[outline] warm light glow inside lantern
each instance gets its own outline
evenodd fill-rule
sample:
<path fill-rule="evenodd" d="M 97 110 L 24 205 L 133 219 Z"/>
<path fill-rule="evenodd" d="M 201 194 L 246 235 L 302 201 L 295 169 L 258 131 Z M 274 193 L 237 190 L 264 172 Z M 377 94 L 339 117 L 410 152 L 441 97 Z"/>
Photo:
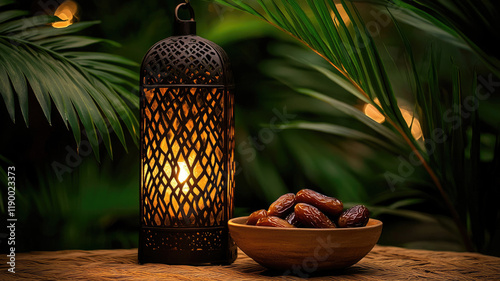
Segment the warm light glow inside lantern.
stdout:
<path fill-rule="evenodd" d="M 183 3 L 176 7 L 175 35 L 156 43 L 145 56 L 141 69 L 141 186 L 140 190 L 141 220 L 139 262 L 159 262 L 176 264 L 231 263 L 236 257 L 236 246 L 228 234 L 227 221 L 232 217 L 234 186 L 234 121 L 233 106 L 234 102 L 232 77 L 225 52 L 212 42 L 195 35 L 194 13 L 190 5 Z M 177 14 L 180 8 L 187 8 L 192 16 L 191 20 L 180 20 Z"/>

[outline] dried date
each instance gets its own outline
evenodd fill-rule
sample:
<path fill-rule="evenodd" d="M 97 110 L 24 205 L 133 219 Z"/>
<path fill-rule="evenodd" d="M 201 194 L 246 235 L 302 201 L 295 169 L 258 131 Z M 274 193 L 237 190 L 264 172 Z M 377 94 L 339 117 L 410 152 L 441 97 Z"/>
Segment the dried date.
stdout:
<path fill-rule="evenodd" d="M 268 216 L 259 219 L 256 224 L 258 226 L 276 227 L 287 228 L 294 228 L 294 226 L 290 224 L 285 220 L 275 216 Z"/>
<path fill-rule="evenodd" d="M 250 215 L 247 220 L 246 224 L 249 225 L 256 225 L 257 221 L 261 218 L 266 217 L 268 216 L 267 212 L 265 209 L 261 209 L 256 211 L 251 214 Z"/>
<path fill-rule="evenodd" d="M 342 228 L 355 227 L 362 227 L 366 225 L 368 223 L 369 219 L 369 210 L 363 205 L 357 205 L 348 209 L 342 213 L 339 217 L 338 222 L 338 226 Z"/>
<path fill-rule="evenodd" d="M 296 215 L 295 216 L 295 212 L 291 212 L 285 219 L 288 223 L 297 227 L 303 226 L 302 225 L 299 221 Z"/>
<path fill-rule="evenodd" d="M 299 203 L 295 205 L 294 212 L 297 219 L 300 223 L 307 227 L 320 228 L 335 228 L 335 224 L 323 213 L 317 208 L 311 205 L 304 203 Z"/>
<path fill-rule="evenodd" d="M 283 217 L 285 216 L 292 210 L 295 203 L 295 194 L 291 193 L 287 193 L 279 197 L 276 201 L 271 204 L 267 212 L 268 216 L 272 216 Z"/>
<path fill-rule="evenodd" d="M 310 189 L 303 189 L 296 193 L 295 203 L 305 203 L 313 206 L 317 208 L 325 214 L 332 217 L 336 216 L 342 213 L 343 207 L 343 203 L 339 200 L 333 197 L 330 197 L 317 192 Z"/>

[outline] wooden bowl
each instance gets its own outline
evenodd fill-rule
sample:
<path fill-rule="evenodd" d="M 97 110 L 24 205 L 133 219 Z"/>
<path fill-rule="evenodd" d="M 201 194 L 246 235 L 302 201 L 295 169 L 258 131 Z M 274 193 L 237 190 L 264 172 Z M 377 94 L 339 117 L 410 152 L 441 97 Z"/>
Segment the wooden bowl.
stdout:
<path fill-rule="evenodd" d="M 312 272 L 318 270 L 339 269 L 348 267 L 356 263 L 369 253 L 379 239 L 382 229 L 382 222 L 371 218 L 365 227 L 351 228 L 280 228 L 249 225 L 245 224 L 248 217 L 232 218 L 228 223 L 231 237 L 242 251 L 258 263 L 267 268 L 288 271 Z"/>

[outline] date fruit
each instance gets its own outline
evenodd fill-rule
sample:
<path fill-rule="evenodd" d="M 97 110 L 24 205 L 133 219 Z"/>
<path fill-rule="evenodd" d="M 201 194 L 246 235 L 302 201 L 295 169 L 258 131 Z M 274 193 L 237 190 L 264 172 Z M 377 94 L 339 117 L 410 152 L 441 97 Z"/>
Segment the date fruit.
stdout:
<path fill-rule="evenodd" d="M 272 216 L 283 217 L 289 213 L 289 211 L 293 210 L 293 207 L 295 203 L 295 194 L 291 193 L 287 193 L 279 197 L 276 201 L 271 204 L 267 212 L 268 216 Z"/>
<path fill-rule="evenodd" d="M 355 227 L 362 227 L 366 225 L 368 223 L 369 219 L 369 210 L 363 205 L 357 205 L 348 209 L 341 214 L 338 219 L 338 226 L 342 228 Z"/>
<path fill-rule="evenodd" d="M 311 205 L 304 203 L 299 203 L 295 205 L 294 211 L 295 215 L 300 223 L 307 227 L 320 228 L 335 228 L 335 224 L 323 213 L 317 208 Z"/>
<path fill-rule="evenodd" d="M 327 196 L 317 192 L 310 189 L 303 189 L 296 193 L 295 203 L 305 203 L 313 206 L 317 208 L 325 214 L 332 217 L 336 216 L 342 213 L 343 207 L 343 203 L 339 200 L 335 198 Z"/>
<path fill-rule="evenodd" d="M 288 223 L 297 227 L 303 226 L 302 225 L 299 221 L 296 215 L 295 216 L 295 212 L 291 212 L 285 219 Z"/>
<path fill-rule="evenodd" d="M 248 217 L 246 224 L 249 225 L 256 225 L 257 221 L 261 218 L 266 217 L 268 216 L 267 212 L 265 209 L 261 209 L 254 212 Z"/>
<path fill-rule="evenodd" d="M 364 205 L 358 205 L 343 211 L 343 203 L 334 197 L 330 197 L 309 189 L 303 189 L 295 194 L 291 193 L 284 194 L 270 205 L 268 210 L 262 209 L 251 213 L 246 222 L 247 225 L 251 225 L 277 227 L 295 227 L 299 228 L 303 227 L 314 228 L 336 228 L 361 227 L 366 226 L 369 220 L 369 211 Z"/>
<path fill-rule="evenodd" d="M 290 224 L 285 220 L 275 216 L 268 216 L 259 219 L 256 224 L 258 226 L 278 227 L 287 228 L 294 228 L 294 226 Z"/>

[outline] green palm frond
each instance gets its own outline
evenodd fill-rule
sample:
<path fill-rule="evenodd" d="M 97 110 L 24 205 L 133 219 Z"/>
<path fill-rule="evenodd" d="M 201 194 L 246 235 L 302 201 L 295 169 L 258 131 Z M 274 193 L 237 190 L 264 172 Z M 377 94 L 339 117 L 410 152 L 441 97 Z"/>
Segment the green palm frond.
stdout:
<path fill-rule="evenodd" d="M 397 106 L 397 100 L 381 60 L 380 54 L 375 46 L 372 38 L 364 27 L 364 23 L 355 6 L 344 1 L 338 7 L 334 1 L 304 1 L 298 2 L 285 0 L 273 1 L 257 1 L 259 7 L 253 7 L 243 1 L 217 0 L 217 1 L 250 13 L 265 20 L 293 36 L 315 51 L 333 65 L 343 80 L 340 85 L 345 87 L 349 91 L 356 90 L 361 99 L 369 102 L 385 115 L 394 129 L 402 133 L 414 149 L 419 149 L 418 143 L 411 135 L 410 130 Z M 351 24 L 347 25 L 343 20 L 338 20 L 348 18 Z M 380 105 L 374 102 L 376 97 L 380 101 Z"/>
<path fill-rule="evenodd" d="M 399 151 L 386 142 L 380 139 L 360 131 L 352 129 L 347 127 L 329 123 L 324 123 L 306 122 L 298 121 L 300 122 L 295 122 L 278 126 L 278 128 L 283 129 L 304 129 L 322 132 L 343 137 L 347 137 L 351 139 L 359 140 L 364 141 L 375 144 L 379 147 L 395 153 L 396 155 Z"/>
<path fill-rule="evenodd" d="M 339 111 L 345 115 L 354 119 L 365 125 L 364 130 L 372 130 L 378 133 L 383 140 L 382 143 L 379 139 L 369 138 L 361 138 L 363 139 L 387 149 L 388 151 L 403 154 L 408 153 L 406 150 L 407 146 L 399 135 L 382 124 L 375 122 L 369 117 L 363 113 L 356 107 L 334 98 L 325 93 L 321 93 L 316 90 L 307 88 L 299 87 L 292 85 L 286 80 L 281 78 L 276 75 L 280 71 L 270 64 L 266 69 L 267 74 L 273 77 L 294 90 L 299 93 L 316 99 L 325 103 Z M 300 57 L 302 53 L 289 47 L 281 47 L 279 54 L 284 57 L 292 61 L 295 61 L 301 65 L 310 68 L 312 71 L 320 73 L 333 83 L 340 86 L 354 97 L 366 103 L 373 103 L 363 95 L 351 84 L 343 79 L 336 73 L 325 67 L 310 62 Z M 304 123 L 297 127 L 295 123 L 293 126 L 283 126 L 283 129 L 288 128 L 309 128 L 308 124 Z M 338 130 L 319 130 L 313 125 L 310 129 L 317 131 L 333 133 Z M 343 134 L 336 134 L 357 139 L 356 135 L 366 135 L 360 132 L 353 135 Z M 387 142 L 391 145 L 386 145 Z"/>
<path fill-rule="evenodd" d="M 257 5 L 251 6 L 244 1 L 228 0 L 215 0 L 218 2 L 232 6 L 261 18 L 291 35 L 309 47 L 330 63 L 335 69 L 343 80 L 339 85 L 344 87 L 351 92 L 354 88 L 363 99 L 371 104 L 386 117 L 386 124 L 400 135 L 422 162 L 425 168 L 433 179 L 438 189 L 442 189 L 439 180 L 427 162 L 428 160 L 426 153 L 413 136 L 403 116 L 380 54 L 358 10 L 353 4 L 343 0 L 338 3 L 332 0 L 322 1 L 314 1 L 310 0 L 298 2 L 287 0 L 267 1 L 259 0 Z"/>
<path fill-rule="evenodd" d="M 99 23 L 100 22 L 81 22 L 62 29 L 54 28 L 49 24 L 60 20 L 56 17 L 46 15 L 27 17 L 24 11 L 11 10 L 0 13 L 0 91 L 11 119 L 15 123 L 16 109 L 16 96 L 25 124 L 29 125 L 28 95 L 33 93 L 50 125 L 52 121 L 52 103 L 69 130 L 70 128 L 79 147 L 83 129 L 98 159 L 100 138 L 112 157 L 111 134 L 115 134 L 126 149 L 125 135 L 122 126 L 122 121 L 137 146 L 138 122 L 134 112 L 138 107 L 137 84 L 139 75 L 125 67 L 137 67 L 138 64 L 122 57 L 105 53 L 77 51 L 79 49 L 93 44 L 104 43 L 119 47 L 118 43 L 108 40 L 77 35 L 69 35 Z M 0 0 L 0 7 L 13 1 Z"/>
<path fill-rule="evenodd" d="M 372 105 L 385 116 L 384 126 L 370 126 L 387 141 L 402 141 L 396 137 L 387 137 L 395 134 L 400 136 L 428 173 L 456 224 L 468 250 L 473 250 L 467 231 L 471 231 L 470 225 L 482 221 L 469 210 L 478 202 L 467 202 L 470 179 L 466 167 L 477 165 L 479 134 L 476 126 L 472 130 L 471 158 L 466 157 L 467 144 L 464 139 L 469 123 L 456 129 L 443 122 L 444 115 L 449 108 L 461 105 L 462 99 L 474 93 L 475 85 L 470 85 L 475 78 L 466 77 L 458 65 L 452 65 L 451 90 L 447 101 L 442 101 L 438 73 L 439 58 L 431 46 L 429 71 L 421 71 L 427 64 L 418 60 L 413 53 L 413 47 L 399 23 L 403 22 L 414 25 L 434 36 L 439 37 L 453 46 L 470 50 L 480 57 L 493 72 L 500 73 L 497 54 L 484 47 L 484 42 L 466 24 L 477 27 L 484 26 L 485 31 L 497 27 L 485 18 L 499 13 L 489 13 L 483 18 L 480 12 L 486 12 L 492 7 L 489 1 L 473 6 L 471 0 L 445 6 L 451 1 L 389 1 L 377 0 L 355 1 L 381 4 L 388 19 L 393 23 L 403 51 L 402 67 L 397 70 L 406 80 L 406 88 L 415 102 L 411 124 L 407 124 L 398 103 L 402 100 L 395 95 L 396 85 L 387 72 L 388 65 L 383 59 L 380 44 L 376 44 L 354 1 L 334 0 L 315 1 L 269 0 L 246 1 L 242 0 L 217 0 L 215 1 L 255 15 L 294 37 L 318 54 L 333 66 L 334 71 L 316 66 L 311 67 L 322 73 L 361 101 Z M 346 136 L 384 147 L 385 143 L 362 132 L 330 123 L 295 122 L 282 127 L 314 130 L 333 134 Z M 421 116 L 425 137 L 429 138 L 434 129 L 442 130 L 450 137 L 430 153 L 412 136 L 411 129 L 416 116 Z M 322 101 L 363 123 L 362 116 L 353 112 L 349 106 L 325 94 L 292 86 L 297 91 Z M 452 175 L 464 175 L 464 181 L 458 182 Z M 405 11 L 396 15 L 394 8 Z M 483 235 L 483 228 L 475 234 Z M 454 118 L 462 119 L 460 112 Z M 470 22 L 480 17 L 477 23 Z M 472 122 L 477 122 L 473 116 Z M 498 31 L 490 33 L 496 35 Z"/>

